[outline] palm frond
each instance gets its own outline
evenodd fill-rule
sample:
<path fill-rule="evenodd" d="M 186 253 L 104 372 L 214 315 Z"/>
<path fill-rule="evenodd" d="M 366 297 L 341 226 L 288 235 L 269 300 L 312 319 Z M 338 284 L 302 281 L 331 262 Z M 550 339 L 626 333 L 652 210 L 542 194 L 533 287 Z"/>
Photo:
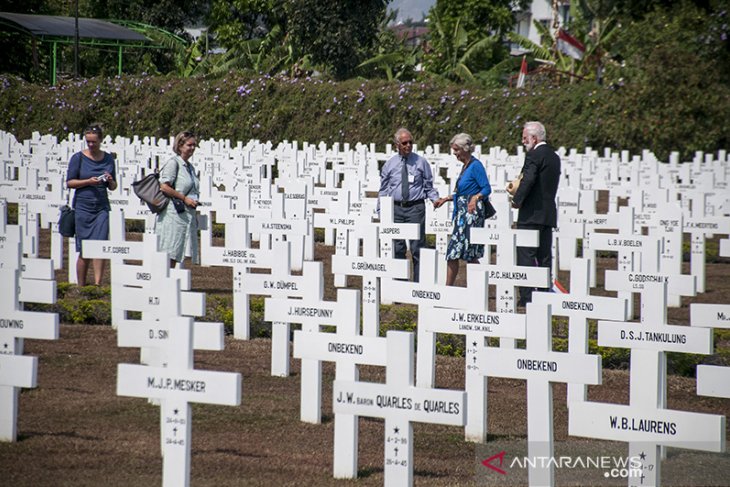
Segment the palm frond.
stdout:
<path fill-rule="evenodd" d="M 538 58 L 549 59 L 554 57 L 551 49 L 539 45 L 527 38 L 513 32 L 507 33 L 507 38 L 512 42 L 517 43 L 521 47 L 529 51 L 534 57 Z"/>

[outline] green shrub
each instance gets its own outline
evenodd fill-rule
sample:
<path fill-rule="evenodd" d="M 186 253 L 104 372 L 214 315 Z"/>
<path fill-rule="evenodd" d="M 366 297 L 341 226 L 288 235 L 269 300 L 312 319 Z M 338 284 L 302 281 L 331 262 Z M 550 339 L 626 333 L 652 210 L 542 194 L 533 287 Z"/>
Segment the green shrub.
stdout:
<path fill-rule="evenodd" d="M 127 233 L 145 233 L 145 221 L 141 220 L 125 220 L 125 228 Z"/>
<path fill-rule="evenodd" d="M 441 355 L 462 357 L 465 356 L 465 335 L 443 334 L 438 334 L 436 344 L 436 353 Z"/>
<path fill-rule="evenodd" d="M 91 122 L 101 122 L 109 135 L 168 137 L 185 127 L 205 137 L 247 141 L 254 138 L 264 141 L 300 140 L 315 143 L 360 142 L 390 143 L 394 129 L 402 124 L 411 128 L 418 143 L 446 143 L 455 132 L 470 132 L 478 143 L 501 146 L 511 151 L 519 144 L 523 122 L 537 118 L 547 125 L 549 139 L 555 146 L 626 149 L 635 153 L 648 148 L 664 161 L 671 150 L 682 150 L 686 159 L 696 150 L 714 151 L 727 146 L 726 124 L 730 95 L 730 87 L 720 79 L 699 83 L 695 65 L 672 68 L 677 80 L 683 80 L 681 68 L 693 82 L 655 83 L 640 79 L 622 86 L 598 86 L 588 83 L 530 89 L 490 89 L 435 80 L 402 83 L 398 82 L 350 80 L 338 83 L 312 79 L 257 77 L 235 72 L 220 78 L 115 77 L 63 82 L 55 88 L 31 84 L 14 77 L 0 76 L 0 127 L 21 139 L 29 138 L 34 130 L 64 138 Z M 181 102 L 196 110 L 180 110 Z M 665 100 L 657 106 L 655 99 Z M 681 94 L 682 103 L 675 103 Z"/>

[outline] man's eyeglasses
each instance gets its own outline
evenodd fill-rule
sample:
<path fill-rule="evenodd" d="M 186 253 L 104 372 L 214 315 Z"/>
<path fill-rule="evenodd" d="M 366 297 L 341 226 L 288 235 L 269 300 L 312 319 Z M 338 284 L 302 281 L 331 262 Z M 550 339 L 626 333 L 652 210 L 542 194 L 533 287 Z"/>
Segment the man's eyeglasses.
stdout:
<path fill-rule="evenodd" d="M 409 141 L 402 141 L 401 140 L 400 145 L 413 145 L 413 141 L 411 140 L 407 140 Z"/>

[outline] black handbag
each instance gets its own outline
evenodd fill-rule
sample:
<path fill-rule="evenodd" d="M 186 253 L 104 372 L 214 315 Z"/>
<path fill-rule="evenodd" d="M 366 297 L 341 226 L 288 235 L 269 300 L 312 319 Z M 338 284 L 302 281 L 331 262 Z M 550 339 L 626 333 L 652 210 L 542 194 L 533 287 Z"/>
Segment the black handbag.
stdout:
<path fill-rule="evenodd" d="M 482 202 L 484 203 L 485 219 L 489 219 L 493 217 L 496 213 L 496 210 L 488 199 L 486 199 Z"/>
<path fill-rule="evenodd" d="M 75 234 L 75 210 L 67 205 L 64 205 L 61 209 L 60 216 L 58 222 L 58 230 L 60 234 L 64 237 L 73 237 Z"/>
<path fill-rule="evenodd" d="M 153 172 L 138 181 L 132 182 L 132 188 L 134 192 L 140 199 L 146 203 L 152 213 L 160 213 L 168 205 L 170 198 L 163 193 L 160 188 L 159 177 L 159 172 Z"/>
<path fill-rule="evenodd" d="M 186 205 L 185 205 L 184 201 L 176 198 L 172 198 L 172 202 L 175 209 L 178 214 L 184 213 L 186 209 Z"/>

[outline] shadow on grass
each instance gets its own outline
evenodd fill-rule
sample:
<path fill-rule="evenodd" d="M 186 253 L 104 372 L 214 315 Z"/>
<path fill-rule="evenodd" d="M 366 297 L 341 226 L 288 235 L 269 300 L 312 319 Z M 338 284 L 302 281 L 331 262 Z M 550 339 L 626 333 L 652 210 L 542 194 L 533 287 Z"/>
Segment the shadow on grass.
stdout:
<path fill-rule="evenodd" d="M 21 433 L 19 433 L 17 437 L 19 442 L 37 437 L 59 437 L 79 439 L 89 441 L 99 441 L 102 439 L 96 436 L 80 435 L 76 431 L 45 432 L 28 431 Z"/>
<path fill-rule="evenodd" d="M 226 455 L 229 455 L 241 458 L 264 458 L 268 455 L 253 454 L 249 453 L 242 453 L 240 450 L 228 448 L 217 448 L 217 449 L 197 451 L 195 452 L 201 454 L 207 453 L 214 454 L 218 453 Z"/>
<path fill-rule="evenodd" d="M 383 473 L 384 472 L 384 468 L 380 467 L 366 467 L 368 468 L 359 469 L 357 473 L 357 477 L 360 478 L 366 478 L 372 475 L 373 474 L 379 473 Z"/>
<path fill-rule="evenodd" d="M 448 473 L 440 472 L 436 472 L 424 470 L 414 470 L 413 475 L 414 473 L 414 477 L 419 476 L 417 477 L 434 478 L 439 478 L 448 477 L 449 475 Z"/>

